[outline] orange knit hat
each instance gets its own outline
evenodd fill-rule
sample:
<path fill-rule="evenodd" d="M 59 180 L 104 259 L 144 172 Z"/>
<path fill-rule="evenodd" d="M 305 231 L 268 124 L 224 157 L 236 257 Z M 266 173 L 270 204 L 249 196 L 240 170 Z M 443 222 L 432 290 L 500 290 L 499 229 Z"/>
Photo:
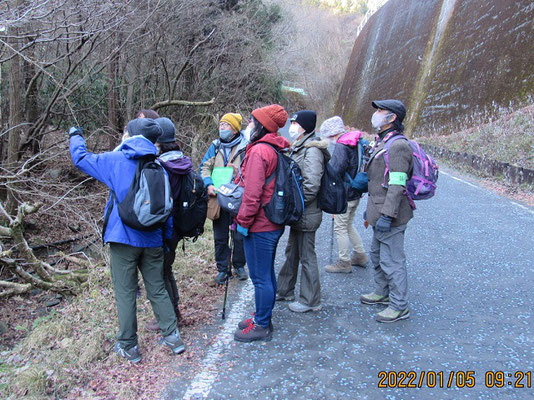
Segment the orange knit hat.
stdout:
<path fill-rule="evenodd" d="M 252 115 L 271 133 L 275 133 L 286 124 L 288 117 L 287 113 L 283 107 L 277 104 L 274 104 L 267 106 L 256 109 L 252 111 Z"/>

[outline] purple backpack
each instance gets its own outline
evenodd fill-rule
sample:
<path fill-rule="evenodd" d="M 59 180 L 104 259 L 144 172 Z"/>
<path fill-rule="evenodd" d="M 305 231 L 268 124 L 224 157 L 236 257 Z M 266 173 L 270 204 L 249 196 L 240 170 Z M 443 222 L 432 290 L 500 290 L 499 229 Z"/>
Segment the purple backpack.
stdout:
<path fill-rule="evenodd" d="M 410 140 L 403 135 L 396 135 L 386 142 L 384 147 L 385 151 L 384 156 L 386 167 L 384 178 L 385 180 L 389 170 L 389 149 L 394 141 L 401 139 L 406 139 L 411 147 L 413 155 L 413 175 L 408 181 L 406 187 L 406 195 L 412 200 L 424 200 L 433 197 L 437 188 L 436 183 L 438 179 L 439 172 L 439 168 L 437 164 L 421 147 L 417 142 Z M 415 204 L 412 204 L 412 208 L 415 208 Z M 384 181 L 384 185 L 387 183 Z"/>

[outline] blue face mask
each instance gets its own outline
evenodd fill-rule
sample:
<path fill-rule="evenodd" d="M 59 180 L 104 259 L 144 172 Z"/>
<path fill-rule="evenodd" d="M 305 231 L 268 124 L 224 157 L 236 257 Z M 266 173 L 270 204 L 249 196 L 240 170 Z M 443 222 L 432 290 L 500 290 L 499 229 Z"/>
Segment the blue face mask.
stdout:
<path fill-rule="evenodd" d="M 235 133 L 231 130 L 219 130 L 220 139 L 225 142 L 229 141 L 233 136 L 234 134 Z"/>

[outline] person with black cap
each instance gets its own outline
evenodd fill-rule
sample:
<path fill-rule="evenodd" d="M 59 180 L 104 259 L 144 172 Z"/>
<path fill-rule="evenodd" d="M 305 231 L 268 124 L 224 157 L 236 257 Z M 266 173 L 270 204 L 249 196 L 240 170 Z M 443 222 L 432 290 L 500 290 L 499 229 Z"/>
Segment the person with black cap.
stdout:
<path fill-rule="evenodd" d="M 159 152 L 159 156 L 158 160 L 168 173 L 175 207 L 173 210 L 173 225 L 177 226 L 182 222 L 177 219 L 176 212 L 176 206 L 181 190 L 183 177 L 188 175 L 193 169 L 192 160 L 183 154 L 179 144 L 176 139 L 176 127 L 169 118 L 161 117 L 155 120 L 160 126 L 162 130 L 162 134 L 157 140 L 155 144 Z M 168 293 L 179 324 L 182 319 L 179 307 L 179 293 L 177 284 L 172 269 L 175 258 L 177 245 L 180 239 L 173 228 L 172 238 L 164 240 L 164 255 L 163 276 L 166 289 Z M 159 325 L 156 318 L 145 325 L 147 329 L 153 331 L 159 331 Z"/>
<path fill-rule="evenodd" d="M 406 182 L 412 176 L 413 167 L 412 150 L 407 140 L 394 140 L 386 152 L 389 159 L 389 170 L 386 169 L 385 155 L 386 155 L 385 145 L 393 136 L 401 135 L 404 130 L 402 122 L 407 114 L 404 104 L 398 100 L 380 100 L 371 103 L 376 110 L 372 117 L 372 126 L 378 131 L 367 167 L 369 196 L 364 217 L 373 228 L 373 234 L 370 255 L 374 270 L 375 290 L 371 293 L 360 296 L 360 301 L 367 305 L 383 304 L 389 306 L 377 314 L 376 320 L 380 322 L 395 322 L 409 317 L 406 260 L 404 249 L 404 238 L 407 224 L 413 216 L 413 210 L 406 194 Z"/>
<path fill-rule="evenodd" d="M 278 275 L 278 290 L 276 300 L 281 301 L 293 301 L 288 306 L 291 311 L 298 312 L 317 311 L 321 309 L 321 292 L 317 259 L 315 251 L 315 236 L 322 220 L 322 210 L 318 207 L 316 198 L 320 188 L 325 165 L 330 158 L 327 140 L 322 140 L 315 135 L 316 121 L 317 117 L 315 111 L 304 110 L 296 113 L 292 116 L 289 131 L 292 141 L 291 156 L 297 163 L 301 170 L 303 178 L 303 191 L 305 207 L 301 220 L 291 227 L 285 254 L 286 259 Z M 295 289 L 298 273 L 299 264 L 301 264 L 300 294 L 299 300 L 295 302 Z"/>
<path fill-rule="evenodd" d="M 175 353 L 180 353 L 186 350 L 177 328 L 177 319 L 163 281 L 163 262 L 164 258 L 163 239 L 170 239 L 173 231 L 172 218 L 168 219 L 163 229 L 144 231 L 131 228 L 122 221 L 116 203 L 123 201 L 127 194 L 136 172 L 138 160 L 143 157 L 156 157 L 157 150 L 154 144 L 163 132 L 160 125 L 151 119 L 136 119 L 127 123 L 128 138 L 114 151 L 98 154 L 88 153 L 81 128 L 73 127 L 69 130 L 71 159 L 77 168 L 108 186 L 116 196 L 110 196 L 106 208 L 107 222 L 103 240 L 110 245 L 110 267 L 119 321 L 119 331 L 114 351 L 120 356 L 135 363 L 142 359 L 138 347 L 136 303 L 138 268 L 142 275 L 148 295 L 162 335 L 161 343 L 170 348 Z"/>

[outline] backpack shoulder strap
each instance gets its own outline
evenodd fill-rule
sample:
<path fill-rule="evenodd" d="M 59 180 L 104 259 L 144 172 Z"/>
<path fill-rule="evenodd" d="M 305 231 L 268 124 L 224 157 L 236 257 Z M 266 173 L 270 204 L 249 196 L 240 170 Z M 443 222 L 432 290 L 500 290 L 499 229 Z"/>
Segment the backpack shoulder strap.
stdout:
<path fill-rule="evenodd" d="M 230 161 L 230 163 L 232 163 L 240 156 L 246 151 L 246 147 L 243 147 L 243 148 L 236 152 L 233 156 Z"/>
<path fill-rule="evenodd" d="M 383 148 L 384 152 L 383 155 L 385 163 L 384 181 L 382 185 L 383 187 L 387 187 L 387 176 L 389 172 L 389 149 L 394 142 L 400 139 L 404 139 L 408 141 L 407 137 L 401 134 L 400 135 L 396 135 L 392 137 L 385 143 Z"/>
<path fill-rule="evenodd" d="M 267 178 L 264 185 L 265 186 L 271 182 L 274 178 L 276 174 L 278 167 L 279 166 L 277 166 L 271 175 L 268 177 Z M 277 155 L 278 156 L 280 156 L 281 153 L 277 150 L 275 146 L 274 146 L 269 143 L 264 142 L 260 142 L 256 144 L 263 144 L 267 145 L 273 149 Z"/>

